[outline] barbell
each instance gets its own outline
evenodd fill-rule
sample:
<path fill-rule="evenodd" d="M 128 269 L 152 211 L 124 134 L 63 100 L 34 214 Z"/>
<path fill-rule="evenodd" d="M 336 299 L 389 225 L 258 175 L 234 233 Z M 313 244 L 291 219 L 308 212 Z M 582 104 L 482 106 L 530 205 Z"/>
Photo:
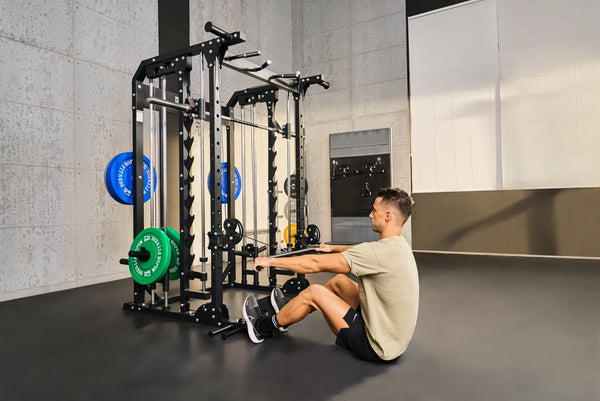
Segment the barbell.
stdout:
<path fill-rule="evenodd" d="M 138 283 L 144 285 L 152 284 L 163 279 L 166 273 L 171 281 L 179 278 L 181 269 L 180 256 L 180 237 L 178 232 L 168 226 L 165 233 L 162 228 L 147 228 L 141 231 L 136 236 L 130 248 L 127 259 L 121 259 L 121 263 L 128 264 L 131 276 Z"/>

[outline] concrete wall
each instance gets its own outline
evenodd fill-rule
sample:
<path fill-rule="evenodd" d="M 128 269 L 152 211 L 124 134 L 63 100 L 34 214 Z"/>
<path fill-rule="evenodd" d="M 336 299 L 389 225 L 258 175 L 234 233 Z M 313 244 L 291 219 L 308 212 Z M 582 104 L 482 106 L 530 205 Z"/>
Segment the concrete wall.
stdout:
<path fill-rule="evenodd" d="M 209 21 L 228 32 L 240 31 L 247 42 L 233 46 L 228 50 L 233 54 L 260 50 L 261 56 L 250 59 L 257 64 L 261 64 L 268 59 L 272 60 L 271 71 L 278 73 L 290 73 L 299 69 L 293 65 L 293 50 L 292 1 L 264 0 L 243 1 L 223 0 L 202 1 L 198 0 L 190 0 L 190 45 L 214 38 L 213 34 L 205 32 L 204 25 Z M 253 214 L 257 214 L 257 231 L 261 241 L 266 241 L 265 233 L 268 229 L 268 133 L 263 130 L 256 130 L 257 168 L 256 182 L 257 204 L 255 210 L 253 203 L 253 185 L 251 154 L 251 128 L 235 125 L 233 129 L 235 138 L 236 156 L 235 164 L 242 176 L 242 192 L 236 203 L 236 218 L 242 221 L 242 197 L 246 196 L 246 217 L 244 227 L 247 235 L 254 236 Z M 195 178 L 191 188 L 196 200 L 191 210 L 196 217 L 192 228 L 196 238 L 192 251 L 198 259 L 201 255 L 201 242 L 202 234 L 200 200 L 203 191 L 206 197 L 205 224 L 204 232 L 210 231 L 210 195 L 207 188 L 207 177 L 204 177 L 204 186 L 200 184 L 201 172 L 201 152 L 200 129 L 196 125 L 192 132 L 195 137 L 192 153 L 195 157 L 192 172 Z M 236 91 L 266 84 L 224 67 L 221 72 L 221 83 L 220 96 L 224 105 Z M 277 178 L 280 195 L 278 203 L 280 214 L 283 214 L 287 198 L 282 192 L 286 173 L 286 142 L 279 137 L 276 142 L 277 156 Z M 279 90 L 279 98 L 275 110 L 275 120 L 282 125 L 287 121 L 286 108 L 287 97 L 285 92 Z M 192 92 L 195 97 L 200 97 L 200 56 L 193 59 L 192 82 Z M 258 103 L 256 107 L 256 122 L 262 125 L 267 125 L 267 111 L 264 103 Z M 209 145 L 208 124 L 205 124 L 205 175 L 209 174 Z M 245 136 L 245 172 L 241 162 L 241 144 L 242 128 Z M 277 238 L 283 239 L 283 231 L 287 222 L 280 218 L 281 228 Z M 251 107 L 245 109 L 245 119 L 250 121 L 252 112 Z M 242 118 L 239 106 L 234 111 L 235 118 Z M 206 90 L 205 95 L 208 99 L 208 73 L 205 79 Z"/>
<path fill-rule="evenodd" d="M 410 156 L 408 112 L 406 32 L 405 2 L 393 0 L 372 1 L 368 0 L 307 0 L 294 2 L 294 62 L 305 75 L 321 74 L 332 84 L 328 91 L 317 90 L 309 91 L 306 97 L 305 112 L 307 172 L 310 190 L 307 196 L 310 210 L 309 222 L 319 225 L 322 239 L 326 241 L 331 238 L 330 214 L 330 187 L 328 146 L 329 134 L 343 132 L 381 128 L 391 128 L 392 142 L 392 184 L 410 191 Z M 410 220 L 403 234 L 410 240 Z"/>
<path fill-rule="evenodd" d="M 104 186 L 104 169 L 113 155 L 131 149 L 130 79 L 140 60 L 157 54 L 157 6 L 155 1 L 133 0 L 119 3 L 108 0 L 40 0 L 20 1 L 0 0 L 0 74 L 3 82 L 0 88 L 0 136 L 0 242 L 3 250 L 0 265 L 0 301 L 8 299 L 90 284 L 128 276 L 127 268 L 118 264 L 118 259 L 124 256 L 131 241 L 131 208 L 118 204 L 110 198 Z"/>
<path fill-rule="evenodd" d="M 4 244 L 0 274 L 0 301 L 130 276 L 126 267 L 117 263 L 125 255 L 132 239 L 132 208 L 113 202 L 104 188 L 104 168 L 114 155 L 131 149 L 130 80 L 140 61 L 158 53 L 157 10 L 156 1 L 62 0 L 17 2 L 0 0 L 0 72 L 4 82 L 0 89 L 0 102 L 4 110 L 0 117 L 0 243 Z M 325 242 L 330 238 L 330 211 L 328 157 L 328 134 L 389 126 L 392 130 L 392 183 L 400 187 L 410 188 L 404 2 L 389 0 L 374 2 L 363 0 L 300 1 L 254 0 L 190 0 L 190 43 L 197 43 L 212 37 L 202 29 L 207 20 L 228 30 L 242 30 L 248 42 L 235 47 L 232 52 L 259 50 L 264 54 L 256 62 L 271 58 L 273 72 L 288 73 L 300 70 L 303 75 L 322 73 L 331 84 L 331 89 L 311 88 L 304 101 L 309 213 L 308 222 L 318 224 Z M 267 134 L 257 131 L 258 164 L 258 231 L 267 229 L 266 189 L 267 165 L 266 161 Z M 228 99 L 234 90 L 259 85 L 256 81 L 223 70 L 222 99 Z M 286 142 L 278 139 L 278 181 L 281 194 L 286 173 Z M 281 96 L 274 119 L 286 123 L 286 95 Z M 266 123 L 265 106 L 257 106 L 257 123 Z M 192 73 L 192 93 L 199 94 L 199 76 Z M 280 194 L 279 208 L 282 214 L 288 197 Z M 252 181 L 248 175 L 245 190 L 250 197 Z M 198 210 L 193 232 L 200 234 Z M 249 197 L 247 213 L 249 219 L 253 205 Z M 198 194 L 205 189 L 197 186 L 193 190 Z M 196 153 L 201 141 L 194 142 Z M 245 168 L 250 169 L 249 157 Z"/>
<path fill-rule="evenodd" d="M 298 70 L 305 76 L 322 73 L 331 84 L 329 91 L 317 86 L 310 88 L 304 100 L 304 123 L 306 131 L 306 172 L 309 185 L 307 196 L 309 209 L 308 222 L 319 225 L 322 240 L 327 241 L 331 238 L 328 144 L 331 133 L 378 128 L 392 128 L 392 185 L 410 189 L 410 172 L 406 58 L 406 23 L 404 2 L 389 0 L 376 2 L 352 0 L 316 1 L 203 1 L 191 0 L 190 5 L 190 44 L 198 43 L 214 36 L 205 32 L 203 27 L 207 20 L 227 30 L 240 30 L 247 42 L 230 48 L 231 53 L 261 50 L 262 56 L 252 60 L 260 65 L 267 58 L 272 60 L 271 70 L 278 73 L 290 73 Z M 267 190 L 267 136 L 265 131 L 257 131 L 258 167 L 256 183 L 258 200 L 256 212 L 259 233 L 268 229 Z M 286 175 L 286 141 L 278 139 L 276 145 L 278 154 L 276 163 L 279 194 L 278 207 L 281 217 L 278 221 L 280 241 L 287 224 L 286 211 L 287 196 L 283 193 Z M 234 91 L 262 84 L 223 68 L 221 98 L 227 100 Z M 245 230 L 250 234 L 253 230 L 252 218 L 253 214 L 250 151 L 246 149 L 246 173 L 243 177 L 242 197 L 245 191 L 247 199 Z M 201 191 L 208 192 L 198 185 L 200 164 L 198 156 L 193 167 L 196 179 L 191 190 L 196 195 L 194 231 L 198 240 L 201 233 L 199 201 Z M 274 117 L 282 126 L 286 121 L 286 95 L 281 90 Z M 258 122 L 266 125 L 266 114 L 264 104 L 258 104 L 257 109 Z M 199 74 L 192 72 L 192 92 L 199 93 Z M 236 203 L 236 217 L 241 220 L 241 196 Z M 240 147 L 240 127 L 236 126 L 236 147 Z M 250 144 L 250 128 L 245 128 L 246 146 Z M 194 142 L 194 154 L 199 155 L 200 140 Z M 205 231 L 210 230 L 210 217 L 207 209 Z M 200 244 L 197 240 L 192 252 L 198 257 Z M 236 164 L 241 170 L 241 153 L 236 154 Z M 404 234 L 410 241 L 410 222 Z M 295 167 L 292 143 L 291 170 Z M 208 153 L 208 135 L 206 135 L 205 148 Z M 194 61 L 194 70 L 198 70 L 198 62 Z M 248 120 L 250 111 L 249 107 L 245 113 Z"/>

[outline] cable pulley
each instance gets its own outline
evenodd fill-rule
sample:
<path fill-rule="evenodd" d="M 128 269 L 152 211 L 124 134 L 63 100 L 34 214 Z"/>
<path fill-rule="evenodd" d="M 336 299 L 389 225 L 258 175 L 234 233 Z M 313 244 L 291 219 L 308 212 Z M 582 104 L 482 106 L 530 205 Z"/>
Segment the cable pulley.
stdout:
<path fill-rule="evenodd" d="M 314 224 L 309 224 L 306 228 L 306 230 L 308 238 L 308 244 L 313 245 L 319 244 L 320 242 L 320 231 L 318 227 Z"/>
<path fill-rule="evenodd" d="M 224 221 L 223 225 L 225 230 L 226 237 L 226 241 L 233 245 L 238 244 L 242 239 L 244 235 L 244 231 L 242 223 L 238 220 L 234 218 L 229 218 Z"/>

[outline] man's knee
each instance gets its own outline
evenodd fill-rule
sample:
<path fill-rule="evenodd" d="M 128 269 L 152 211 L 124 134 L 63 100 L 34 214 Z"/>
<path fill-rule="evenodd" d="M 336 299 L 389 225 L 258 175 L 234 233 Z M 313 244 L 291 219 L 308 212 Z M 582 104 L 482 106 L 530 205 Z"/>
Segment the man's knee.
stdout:
<path fill-rule="evenodd" d="M 340 293 L 338 292 L 346 285 L 349 280 L 351 281 L 351 279 L 347 276 L 344 274 L 337 274 L 327 282 L 326 287 L 327 287 L 336 293 Z"/>
<path fill-rule="evenodd" d="M 304 298 L 310 302 L 314 300 L 318 300 L 324 297 L 324 296 L 331 295 L 332 291 L 325 286 L 320 284 L 311 284 L 297 295 Z"/>
<path fill-rule="evenodd" d="M 327 291 L 327 290 L 324 285 L 318 284 L 310 284 L 307 288 L 300 293 L 300 294 L 305 293 L 305 295 L 309 295 L 314 296 L 323 293 L 323 291 Z"/>

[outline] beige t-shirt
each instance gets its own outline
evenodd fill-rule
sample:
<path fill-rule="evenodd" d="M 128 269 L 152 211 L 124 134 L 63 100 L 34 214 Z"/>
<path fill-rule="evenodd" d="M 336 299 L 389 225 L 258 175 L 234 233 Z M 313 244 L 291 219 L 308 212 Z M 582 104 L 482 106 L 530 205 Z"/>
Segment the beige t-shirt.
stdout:
<path fill-rule="evenodd" d="M 351 273 L 357 276 L 359 292 L 361 313 L 365 322 L 367 336 L 374 351 L 384 360 L 391 360 L 404 353 L 414 333 L 418 313 L 419 291 L 418 273 L 413 253 L 405 239 L 401 236 L 392 236 L 373 242 L 363 243 L 350 248 L 342 253 L 350 267 Z"/>

